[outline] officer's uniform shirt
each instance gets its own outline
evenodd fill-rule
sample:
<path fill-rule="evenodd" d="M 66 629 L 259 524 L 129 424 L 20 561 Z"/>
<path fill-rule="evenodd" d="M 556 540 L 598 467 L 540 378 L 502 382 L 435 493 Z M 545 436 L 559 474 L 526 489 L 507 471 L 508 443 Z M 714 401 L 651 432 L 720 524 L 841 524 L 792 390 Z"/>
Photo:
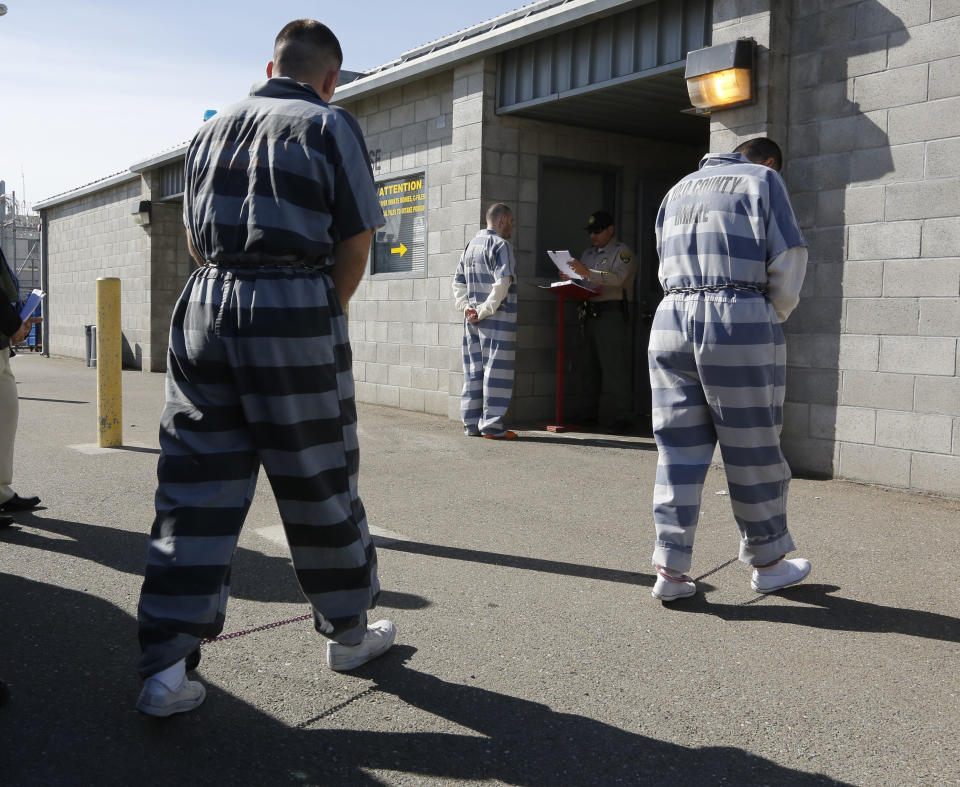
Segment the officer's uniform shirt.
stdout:
<path fill-rule="evenodd" d="M 636 272 L 636 256 L 627 245 L 613 238 L 607 246 L 599 248 L 592 246 L 583 252 L 579 261 L 590 271 L 589 280 L 592 285 L 602 285 L 602 293 L 590 300 L 594 303 L 608 301 L 620 301 L 625 291 L 627 301 L 633 301 L 633 284 Z"/>

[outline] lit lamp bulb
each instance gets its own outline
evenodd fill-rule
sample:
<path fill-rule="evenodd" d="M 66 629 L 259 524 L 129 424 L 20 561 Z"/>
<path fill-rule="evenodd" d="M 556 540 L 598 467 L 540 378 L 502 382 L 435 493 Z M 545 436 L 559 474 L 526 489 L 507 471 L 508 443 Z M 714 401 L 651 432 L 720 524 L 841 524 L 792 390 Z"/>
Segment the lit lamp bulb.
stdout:
<path fill-rule="evenodd" d="M 718 108 L 749 101 L 752 97 L 752 82 L 750 70 L 743 68 L 732 68 L 692 78 L 687 80 L 688 92 L 692 105 L 699 109 Z"/>

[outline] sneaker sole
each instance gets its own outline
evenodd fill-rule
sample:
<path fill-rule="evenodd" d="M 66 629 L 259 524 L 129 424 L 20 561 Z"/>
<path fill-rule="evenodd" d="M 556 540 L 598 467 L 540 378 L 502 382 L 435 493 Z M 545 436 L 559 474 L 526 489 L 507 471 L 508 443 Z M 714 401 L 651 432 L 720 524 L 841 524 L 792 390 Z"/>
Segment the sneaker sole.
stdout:
<path fill-rule="evenodd" d="M 652 591 L 651 594 L 654 598 L 666 602 L 668 602 L 683 598 L 687 598 L 695 595 L 697 591 L 695 587 L 692 591 L 685 591 L 677 594 L 671 595 L 658 594 Z"/>
<path fill-rule="evenodd" d="M 768 594 L 803 581 L 810 573 L 812 566 L 807 568 L 807 571 L 802 576 L 772 588 L 763 589 L 759 587 L 751 579 L 751 588 L 756 592 L 763 594 Z"/>
<path fill-rule="evenodd" d="M 179 713 L 188 712 L 198 707 L 204 702 L 206 693 L 204 688 L 201 685 L 202 692 L 198 698 L 189 700 L 184 700 L 165 706 L 155 706 L 145 702 L 141 699 L 136 704 L 136 709 L 144 714 L 155 717 L 164 718 Z"/>
<path fill-rule="evenodd" d="M 335 663 L 328 658 L 328 667 L 333 671 L 340 672 L 349 671 L 357 668 L 377 658 L 385 653 L 394 643 L 396 636 L 396 629 L 393 629 L 381 650 L 375 653 L 361 657 L 357 657 L 347 662 Z"/>

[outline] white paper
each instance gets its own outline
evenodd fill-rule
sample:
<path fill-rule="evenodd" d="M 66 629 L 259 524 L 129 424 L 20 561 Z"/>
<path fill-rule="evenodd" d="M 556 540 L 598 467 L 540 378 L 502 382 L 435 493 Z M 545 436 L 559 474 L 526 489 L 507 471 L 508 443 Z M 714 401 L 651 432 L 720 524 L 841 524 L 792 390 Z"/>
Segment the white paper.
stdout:
<path fill-rule="evenodd" d="M 572 279 L 581 280 L 581 276 L 570 266 L 570 261 L 574 259 L 568 250 L 548 250 L 547 254 L 560 272 L 565 274 Z"/>

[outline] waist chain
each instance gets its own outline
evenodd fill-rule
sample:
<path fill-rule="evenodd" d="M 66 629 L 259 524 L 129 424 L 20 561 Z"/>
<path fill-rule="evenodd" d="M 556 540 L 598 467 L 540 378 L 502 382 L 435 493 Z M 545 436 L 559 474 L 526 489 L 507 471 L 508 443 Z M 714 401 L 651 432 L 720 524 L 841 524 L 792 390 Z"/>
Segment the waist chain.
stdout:
<path fill-rule="evenodd" d="M 727 283 L 723 284 L 706 285 L 686 287 L 673 287 L 665 290 L 665 295 L 676 294 L 692 294 L 704 292 L 716 292 L 728 290 L 741 291 L 749 291 L 758 293 L 762 295 L 767 295 L 767 288 L 764 286 L 748 284 L 742 284 Z"/>

